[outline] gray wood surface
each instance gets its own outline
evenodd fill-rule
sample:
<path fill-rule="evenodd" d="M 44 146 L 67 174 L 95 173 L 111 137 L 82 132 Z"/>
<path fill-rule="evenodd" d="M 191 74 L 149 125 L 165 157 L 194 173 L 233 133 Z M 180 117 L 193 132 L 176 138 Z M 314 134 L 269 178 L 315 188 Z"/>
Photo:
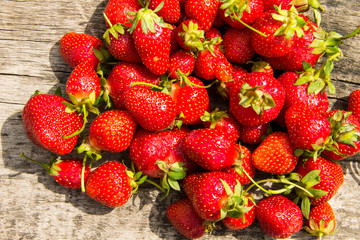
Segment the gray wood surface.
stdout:
<path fill-rule="evenodd" d="M 161 194 L 147 184 L 124 206 L 114 209 L 102 206 L 76 190 L 68 190 L 58 185 L 41 167 L 19 158 L 19 153 L 23 152 L 33 158 L 46 162 L 52 155 L 34 146 L 27 138 L 23 130 L 21 112 L 24 105 L 35 90 L 53 93 L 58 86 L 63 88 L 71 69 L 62 61 L 58 50 L 60 38 L 67 32 L 83 32 L 100 37 L 105 30 L 102 13 L 107 1 L 83 0 L 76 1 L 64 0 L 28 0 L 24 1 L 12 0 L 1 0 L 0 12 L 0 126 L 1 130 L 0 157 L 0 239 L 175 239 L 183 239 L 172 227 L 165 216 L 166 207 L 183 195 L 174 192 L 165 201 L 160 201 Z M 341 162 L 345 176 L 345 182 L 337 194 L 330 202 L 335 210 L 338 228 L 337 233 L 324 239 L 360 239 L 360 166 L 359 155 Z M 332 106 L 346 108 L 349 93 L 360 87 L 360 37 L 344 41 L 342 47 L 345 57 L 338 62 L 332 76 L 337 90 L 336 96 L 330 96 Z M 358 0 L 338 0 L 324 1 L 322 3 L 326 11 L 323 15 L 323 27 L 328 31 L 332 30 L 345 35 L 356 28 L 360 23 L 360 4 Z M 237 231 L 218 230 L 203 239 L 272 239 L 262 233 L 256 222 L 246 230 Z M 302 231 L 291 239 L 314 239 Z M 105 155 L 105 160 L 126 158 L 126 153 L 119 155 Z"/>

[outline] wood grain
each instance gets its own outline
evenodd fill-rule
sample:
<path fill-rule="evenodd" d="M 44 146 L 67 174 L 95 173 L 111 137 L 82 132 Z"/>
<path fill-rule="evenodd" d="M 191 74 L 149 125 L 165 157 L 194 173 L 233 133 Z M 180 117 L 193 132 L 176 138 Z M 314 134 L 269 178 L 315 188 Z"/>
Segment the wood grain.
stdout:
<path fill-rule="evenodd" d="M 1 2 L 0 15 L 0 116 L 1 133 L 0 158 L 0 239 L 155 239 L 183 239 L 172 227 L 165 217 L 166 206 L 182 197 L 182 193 L 172 193 L 168 199 L 160 201 L 161 194 L 147 184 L 123 207 L 111 209 L 97 203 L 78 191 L 65 189 L 57 184 L 41 167 L 27 162 L 19 158 L 19 153 L 23 152 L 33 158 L 46 162 L 52 155 L 34 145 L 26 138 L 22 125 L 21 112 L 24 105 L 35 90 L 53 93 L 58 86 L 63 88 L 71 70 L 62 60 L 58 51 L 60 38 L 67 32 L 84 32 L 100 38 L 105 29 L 102 13 L 107 1 L 83 0 L 78 1 L 62 0 L 29 0 L 25 1 L 5 0 Z M 360 225 L 360 166 L 359 155 L 341 162 L 345 176 L 345 182 L 337 194 L 331 201 L 338 223 L 338 232 L 325 239 L 359 239 Z M 332 77 L 337 90 L 336 95 L 330 97 L 332 106 L 346 108 L 349 93 L 360 87 L 360 37 L 345 40 L 341 47 L 345 56 L 336 64 Z M 358 0 L 321 1 L 326 11 L 323 15 L 323 27 L 328 31 L 335 31 L 344 35 L 354 30 L 360 24 L 360 5 Z M 246 230 L 238 231 L 217 230 L 203 239 L 271 239 L 262 233 L 256 222 Z M 103 157 L 107 160 L 118 160 L 127 158 L 127 152 L 120 154 L 109 154 Z M 303 231 L 291 237 L 293 239 L 311 239 Z"/>

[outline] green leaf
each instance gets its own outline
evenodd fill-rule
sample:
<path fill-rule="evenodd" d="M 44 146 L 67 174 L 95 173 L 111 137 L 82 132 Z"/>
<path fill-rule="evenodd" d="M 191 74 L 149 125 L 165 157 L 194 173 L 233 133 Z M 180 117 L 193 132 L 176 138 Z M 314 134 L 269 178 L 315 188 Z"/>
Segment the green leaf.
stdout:
<path fill-rule="evenodd" d="M 167 179 L 167 180 L 171 188 L 177 191 L 180 191 L 181 189 L 179 183 L 177 181 L 170 178 Z"/>
<path fill-rule="evenodd" d="M 301 206 L 301 211 L 303 215 L 306 219 L 309 219 L 310 209 L 311 204 L 309 199 L 308 197 L 304 197 L 303 199 L 302 197 Z"/>

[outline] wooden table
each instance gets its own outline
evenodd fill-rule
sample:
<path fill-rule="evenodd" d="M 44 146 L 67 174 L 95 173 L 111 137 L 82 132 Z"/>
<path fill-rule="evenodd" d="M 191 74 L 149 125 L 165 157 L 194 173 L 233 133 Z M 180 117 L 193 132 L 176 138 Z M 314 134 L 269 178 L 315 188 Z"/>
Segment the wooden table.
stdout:
<path fill-rule="evenodd" d="M 68 190 L 58 185 L 51 177 L 46 175 L 42 167 L 19 158 L 19 153 L 23 152 L 31 157 L 46 162 L 52 155 L 34 145 L 26 138 L 22 125 L 21 112 L 24 105 L 35 90 L 52 93 L 59 86 L 63 88 L 71 70 L 62 60 L 58 50 L 60 38 L 67 32 L 83 32 L 100 37 L 105 30 L 102 13 L 107 1 L 84 0 L 80 1 L 60 0 L 30 0 L 24 1 L 2 0 L 0 10 L 0 123 L 1 127 L 0 164 L 0 239 L 175 239 L 183 238 L 176 232 L 165 217 L 165 210 L 168 205 L 181 197 L 178 193 L 173 193 L 165 201 L 160 201 L 161 194 L 150 186 L 143 187 L 135 197 L 122 207 L 113 209 L 102 206 L 76 190 Z M 360 239 L 360 156 L 356 156 L 341 162 L 345 176 L 345 182 L 331 202 L 336 214 L 338 229 L 337 233 L 324 239 Z M 342 47 L 344 58 L 337 62 L 332 77 L 338 93 L 334 96 L 330 96 L 331 105 L 346 108 L 349 93 L 360 87 L 360 37 L 344 41 Z M 326 1 L 322 1 L 326 11 L 323 15 L 323 27 L 328 31 L 333 30 L 344 35 L 354 30 L 360 22 L 360 5 L 358 0 L 338 0 Z M 203 239 L 272 239 L 262 233 L 256 222 L 247 229 L 235 232 L 224 230 L 217 231 Z M 292 239 L 313 239 L 302 232 L 294 235 Z M 121 155 L 105 155 L 105 159 L 122 159 Z"/>

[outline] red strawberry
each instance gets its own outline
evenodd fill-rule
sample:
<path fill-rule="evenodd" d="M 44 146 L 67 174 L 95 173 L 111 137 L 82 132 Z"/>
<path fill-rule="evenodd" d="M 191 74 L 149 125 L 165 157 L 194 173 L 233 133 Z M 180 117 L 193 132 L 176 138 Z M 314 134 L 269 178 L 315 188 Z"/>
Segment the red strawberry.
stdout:
<path fill-rule="evenodd" d="M 356 117 L 350 112 L 347 112 L 343 110 L 335 109 L 325 114 L 329 121 L 331 125 L 331 130 L 332 142 L 328 143 L 332 146 L 328 146 L 321 154 L 326 157 L 336 161 L 341 160 L 354 155 L 360 152 L 360 124 Z"/>
<path fill-rule="evenodd" d="M 158 16 L 162 17 L 166 22 L 171 23 L 175 23 L 179 21 L 181 13 L 180 5 L 179 0 L 164 0 L 166 1 L 160 0 L 150 0 L 149 3 L 149 9 L 155 10 L 163 2 L 163 7 L 158 11 L 157 12 Z"/>
<path fill-rule="evenodd" d="M 73 189 L 77 189 L 81 188 L 81 177 L 83 166 L 83 160 L 77 159 L 68 159 L 52 158 L 49 163 L 42 163 L 31 159 L 27 157 L 22 153 L 19 155 L 33 162 L 37 163 L 41 165 L 46 169 L 48 174 L 52 176 L 59 184 L 65 187 Z M 83 177 L 85 183 L 91 171 L 89 165 L 85 164 L 84 166 L 84 170 Z"/>
<path fill-rule="evenodd" d="M 255 220 L 255 209 L 253 199 L 250 199 L 250 197 L 245 197 L 245 201 L 244 206 L 245 207 L 249 209 L 247 212 L 243 213 L 243 216 L 239 218 L 225 217 L 222 221 L 222 222 L 227 229 L 234 230 L 234 231 L 246 228 L 252 224 Z"/>
<path fill-rule="evenodd" d="M 95 118 L 95 119 L 91 124 L 89 130 L 89 135 L 88 140 L 78 147 L 78 152 L 82 152 L 85 151 L 89 154 L 95 154 L 97 160 L 99 157 L 100 151 L 106 151 L 116 153 L 121 152 L 128 148 L 132 140 L 135 133 L 137 127 L 137 123 L 135 119 L 130 115 L 128 111 L 124 110 L 111 110 L 104 112 Z"/>
<path fill-rule="evenodd" d="M 137 12 L 131 27 L 129 30 L 133 37 L 135 46 L 139 55 L 142 60 L 143 64 L 153 73 L 157 75 L 162 75 L 166 73 L 168 69 L 169 65 L 170 53 L 170 48 L 171 32 L 172 26 L 164 22 L 156 13 L 151 10 L 146 8 L 142 8 Z"/>
<path fill-rule="evenodd" d="M 205 31 L 201 28 L 199 23 L 196 20 L 192 19 L 187 19 L 183 21 L 179 24 L 179 25 L 174 31 L 175 38 L 177 42 L 180 46 L 186 50 L 193 52 L 197 52 L 199 50 L 203 50 L 203 42 L 205 37 L 204 36 Z"/>
<path fill-rule="evenodd" d="M 299 14 L 293 6 L 290 10 L 286 10 L 278 8 L 275 12 L 275 10 L 266 12 L 255 21 L 253 27 L 267 36 L 266 37 L 256 32 L 252 32 L 252 44 L 255 52 L 262 56 L 267 57 L 279 57 L 285 55 L 291 51 L 296 37 L 301 37 L 305 34 L 303 28 L 306 24 L 306 19 L 303 18 L 303 15 Z M 297 23 L 294 25 L 293 23 Z"/>
<path fill-rule="evenodd" d="M 171 96 L 175 103 L 178 110 L 178 113 L 182 116 L 181 120 L 183 124 L 188 125 L 193 125 L 201 123 L 201 117 L 205 112 L 210 110 L 209 96 L 206 89 L 201 81 L 195 77 L 191 77 L 181 76 L 179 81 L 172 84 L 171 89 Z"/>
<path fill-rule="evenodd" d="M 72 103 L 64 103 L 67 107 L 65 111 L 76 111 L 81 114 L 83 114 L 85 118 L 84 125 L 89 111 L 99 115 L 100 112 L 96 105 L 97 105 L 96 101 L 100 95 L 102 89 L 101 82 L 100 78 L 95 71 L 92 66 L 89 65 L 88 62 L 82 62 L 75 67 L 72 72 L 67 81 L 66 86 L 66 92 Z M 80 134 L 84 127 L 75 133 Z"/>
<path fill-rule="evenodd" d="M 94 51 L 101 51 L 101 48 L 105 48 L 101 40 L 93 36 L 86 34 L 82 33 L 68 32 L 61 38 L 59 47 L 60 49 L 60 53 L 65 62 L 72 68 L 74 68 L 80 63 L 86 61 L 92 66 L 93 66 L 95 70 L 97 66 L 100 61 L 95 54 Z"/>
<path fill-rule="evenodd" d="M 240 125 L 240 135 L 239 137 L 241 142 L 245 144 L 249 144 L 253 145 L 255 144 L 259 144 L 270 134 L 272 130 L 270 125 L 269 123 L 265 123 L 257 126 L 252 126 Z"/>
<path fill-rule="evenodd" d="M 319 191 L 325 191 L 325 195 L 318 198 L 310 198 L 312 206 L 318 206 L 330 200 L 336 193 L 342 184 L 343 184 L 344 178 L 343 172 L 341 166 L 337 164 L 322 157 L 317 157 L 317 159 L 312 158 L 308 158 L 305 162 L 298 165 L 295 171 L 297 173 L 302 177 L 303 177 L 310 172 L 314 170 L 318 170 L 319 172 L 320 183 L 317 184 L 311 187 Z"/>
<path fill-rule="evenodd" d="M 352 91 L 349 97 L 347 110 L 352 112 L 352 113 L 360 122 L 360 89 L 359 89 Z"/>
<path fill-rule="evenodd" d="M 224 135 L 223 132 L 217 129 L 195 129 L 190 132 L 185 138 L 183 146 L 184 151 L 189 158 L 197 164 L 203 168 L 209 171 L 217 171 L 222 170 L 231 166 L 236 162 L 239 157 L 239 151 L 236 144 L 231 140 Z"/>
<path fill-rule="evenodd" d="M 188 18 L 196 20 L 200 25 L 203 30 L 208 31 L 211 27 L 212 26 L 216 16 L 219 4 L 219 0 L 211 0 L 207 1 L 203 0 L 188 0 L 185 5 L 185 12 Z"/>
<path fill-rule="evenodd" d="M 241 29 L 253 24 L 255 20 L 263 14 L 264 10 L 263 0 L 234 1 L 230 0 L 222 0 L 219 9 L 219 14 L 222 19 L 232 27 L 237 29 Z"/>
<path fill-rule="evenodd" d="M 216 108 L 213 112 L 209 113 L 210 112 L 205 112 L 205 113 L 201 118 L 205 127 L 218 129 L 232 141 L 236 143 L 239 138 L 240 134 L 240 125 L 237 121 L 232 115 L 231 113 L 227 113 L 226 111 L 220 111 Z"/>
<path fill-rule="evenodd" d="M 229 90 L 234 83 L 240 79 L 248 73 L 246 70 L 237 65 L 232 65 L 233 70 L 232 71 L 232 79 L 226 82 L 221 81 L 218 85 L 217 88 L 218 93 L 219 91 L 220 96 L 227 100 L 229 99 Z"/>
<path fill-rule="evenodd" d="M 285 9 L 290 9 L 290 7 L 294 4 L 291 4 L 292 0 L 266 0 L 268 1 L 264 1 L 264 12 L 271 11 L 269 10 L 274 10 L 274 5 L 279 7 L 281 5 L 282 8 Z"/>
<path fill-rule="evenodd" d="M 217 44 L 215 45 L 220 46 L 223 41 L 222 35 L 219 29 L 215 28 L 216 27 L 211 27 L 206 33 L 205 31 L 205 35 L 204 35 L 206 39 L 210 40 L 212 39 L 216 39 L 217 43 Z"/>
<path fill-rule="evenodd" d="M 124 205 L 128 201 L 134 191 L 135 192 L 137 189 L 136 176 L 126 166 L 119 162 L 115 161 L 108 161 L 101 165 L 92 172 L 89 177 L 86 183 L 86 192 L 89 197 L 97 201 L 106 206 L 114 208 Z M 139 182 L 142 182 L 143 178 L 140 178 Z"/>
<path fill-rule="evenodd" d="M 314 153 L 315 160 L 317 155 L 324 149 L 324 145 L 330 135 L 331 129 L 330 122 L 321 114 L 316 112 L 312 109 L 306 105 L 300 104 L 294 104 L 286 111 L 285 116 L 285 121 L 288 133 L 290 137 L 291 144 L 297 149 L 308 150 Z"/>
<path fill-rule="evenodd" d="M 331 234 L 335 229 L 336 226 L 335 215 L 331 206 L 328 202 L 325 203 L 311 208 L 309 218 L 306 222 L 306 226 L 304 228 L 306 231 L 312 235 L 321 237 L 324 236 Z"/>
<path fill-rule="evenodd" d="M 274 5 L 279 6 L 281 5 L 284 9 L 290 9 L 290 8 L 293 4 L 297 9 L 299 11 L 307 11 L 311 5 L 312 8 L 323 10 L 318 1 L 319 0 L 312 1 L 304 0 L 300 1 L 286 0 L 267 0 L 265 1 L 264 2 L 264 11 L 274 10 Z"/>
<path fill-rule="evenodd" d="M 181 71 L 183 73 L 188 76 L 192 73 L 195 67 L 195 59 L 194 55 L 190 52 L 182 49 L 180 49 L 170 56 L 170 63 L 168 71 L 169 77 L 169 78 L 176 79 L 177 77 L 177 71 Z"/>
<path fill-rule="evenodd" d="M 292 48 L 290 52 L 283 56 L 272 58 L 267 58 L 267 60 L 271 65 L 275 69 L 285 71 L 299 71 L 297 72 L 303 71 L 303 61 L 308 63 L 314 67 L 318 61 L 321 54 L 324 50 L 320 48 L 318 49 L 313 47 L 312 42 L 313 43 L 315 39 L 315 35 L 318 30 L 318 28 L 315 23 L 312 22 L 305 17 L 302 18 L 307 21 L 306 29 L 304 27 L 304 36 L 299 38 L 295 36 Z"/>
<path fill-rule="evenodd" d="M 198 52 L 195 64 L 195 75 L 200 78 L 207 80 L 212 80 L 216 78 L 221 81 L 227 82 L 231 79 L 232 75 L 232 66 L 221 51 L 216 45 L 216 41 L 205 43 L 204 50 Z"/>
<path fill-rule="evenodd" d="M 224 50 L 224 54 L 230 62 L 240 64 L 244 64 L 251 60 L 254 57 L 255 53 L 252 47 L 251 40 L 251 30 L 247 29 L 241 29 L 241 30 L 234 28 L 228 28 L 225 33 L 223 40 Z"/>
<path fill-rule="evenodd" d="M 242 78 L 234 83 L 229 92 L 230 98 L 230 111 L 242 125 L 255 126 L 267 123 L 276 118 L 284 104 L 285 98 L 285 94 L 284 89 L 280 82 L 273 77 L 266 73 L 254 72 L 247 74 Z"/>
<path fill-rule="evenodd" d="M 194 171 L 197 166 L 187 158 L 182 148 L 183 141 L 189 130 L 175 128 L 174 130 L 170 130 L 155 132 L 151 132 L 140 129 L 137 131 L 133 139 L 129 148 L 130 158 L 134 164 L 137 170 L 150 177 L 157 178 L 161 178 L 161 185 L 166 191 L 165 196 L 171 188 L 180 191 L 180 187 L 178 181 L 183 179 L 188 174 Z"/>
<path fill-rule="evenodd" d="M 133 15 L 129 14 L 129 12 L 136 12 L 142 8 L 141 4 L 136 0 L 109 0 L 104 10 L 104 15 L 108 18 L 110 23 L 114 25 L 118 23 L 127 27 L 131 27 L 131 20 L 133 19 Z M 107 26 L 110 27 L 108 21 L 106 21 Z"/>
<path fill-rule="evenodd" d="M 257 219 L 263 232 L 274 238 L 286 238 L 290 237 L 293 233 L 299 232 L 302 227 L 303 222 L 302 215 L 300 208 L 293 202 L 287 198 L 281 195 L 274 195 L 261 200 L 257 205 L 255 210 Z"/>
<path fill-rule="evenodd" d="M 291 145 L 289 137 L 287 133 L 281 132 L 274 132 L 267 137 L 254 151 L 252 154 L 252 162 L 254 167 L 262 171 L 280 175 L 288 174 L 294 170 L 297 164 L 299 157 L 294 155 L 295 148 Z"/>
<path fill-rule="evenodd" d="M 105 38 L 107 45 L 108 50 L 111 55 L 117 59 L 123 61 L 133 63 L 141 63 L 141 59 L 135 47 L 134 41 L 130 33 L 126 31 L 123 32 L 125 33 L 113 35 L 109 33 Z"/>
<path fill-rule="evenodd" d="M 183 199 L 177 201 L 177 202 L 173 203 L 168 207 L 166 211 L 166 215 L 168 219 L 174 228 L 185 237 L 191 239 L 195 239 L 200 238 L 205 235 L 206 232 L 211 232 L 212 226 L 211 222 L 206 221 L 200 218 L 197 214 L 188 197 Z"/>
<path fill-rule="evenodd" d="M 105 86 L 112 101 L 116 109 L 125 109 L 125 97 L 127 93 L 131 87 L 130 85 L 131 83 L 140 82 L 155 84 L 156 86 L 160 81 L 160 77 L 150 72 L 144 65 L 132 63 L 120 62 L 114 66 L 109 75 L 107 79 L 106 86 Z M 147 88 L 151 88 L 144 85 L 138 85 Z"/>
<path fill-rule="evenodd" d="M 255 169 L 252 163 L 251 157 L 251 153 L 249 149 L 242 145 L 238 145 L 238 149 L 240 153 L 240 156 L 234 164 L 230 167 L 222 171 L 233 174 L 237 180 L 238 180 L 241 185 L 246 185 L 250 183 L 251 181 L 247 174 L 252 178 L 255 176 Z M 243 172 L 245 171 L 246 173 Z"/>
<path fill-rule="evenodd" d="M 235 217 L 233 216 L 241 217 L 244 211 L 242 204 L 236 202 L 236 198 L 242 202 L 243 197 L 242 196 L 241 185 L 236 183 L 236 181 L 233 175 L 223 172 L 214 171 L 212 172 L 196 173 L 186 177 L 183 182 L 183 189 L 191 202 L 196 212 L 199 216 L 201 218 L 208 221 L 216 221 L 224 219 L 226 216 Z M 236 210 L 234 205 L 238 204 Z M 233 211 L 227 211 L 231 209 Z"/>
<path fill-rule="evenodd" d="M 149 131 L 158 131 L 169 127 L 174 121 L 177 116 L 178 110 L 176 104 L 169 94 L 161 92 L 152 90 L 137 86 L 133 86 L 127 93 L 125 100 L 125 107 L 136 120 L 140 126 Z"/>
<path fill-rule="evenodd" d="M 286 72 L 279 76 L 278 79 L 284 87 L 286 93 L 284 106 L 276 120 L 277 123 L 282 126 L 285 126 L 285 113 L 289 107 L 295 104 L 302 104 L 306 105 L 310 108 L 315 112 L 324 113 L 326 112 L 329 106 L 329 101 L 326 92 L 321 90 L 323 88 L 313 88 L 314 84 L 310 82 L 301 84 L 301 78 L 305 78 L 308 76 L 306 72 L 300 75 L 294 72 Z"/>
<path fill-rule="evenodd" d="M 65 110 L 66 106 L 63 102 L 69 102 L 64 98 L 57 95 L 34 93 L 36 94 L 29 99 L 24 108 L 22 113 L 22 117 L 25 131 L 29 139 L 36 145 L 47 150 L 55 153 L 61 155 L 70 153 L 73 149 L 78 140 L 78 134 L 69 138 L 62 138 L 68 136 L 81 129 L 83 125 L 83 118 L 76 112 L 67 113 Z"/>

